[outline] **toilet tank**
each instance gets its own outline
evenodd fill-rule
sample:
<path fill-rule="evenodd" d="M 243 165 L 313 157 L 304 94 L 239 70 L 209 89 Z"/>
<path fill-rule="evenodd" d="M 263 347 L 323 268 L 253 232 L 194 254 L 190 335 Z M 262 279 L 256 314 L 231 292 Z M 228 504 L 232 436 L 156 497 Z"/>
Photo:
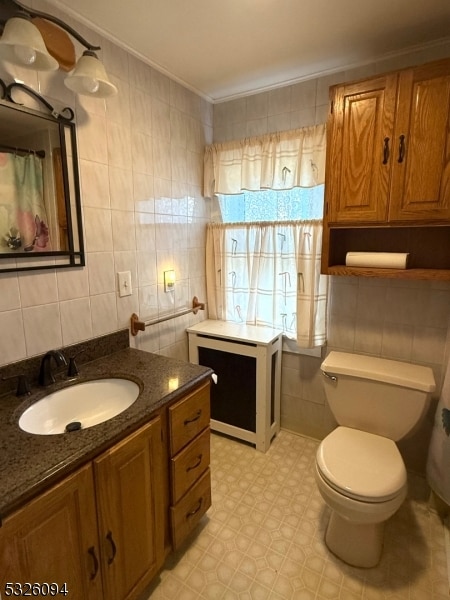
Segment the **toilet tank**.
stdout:
<path fill-rule="evenodd" d="M 435 382 L 432 370 L 428 367 L 365 355 L 332 351 L 323 362 L 321 366 L 326 397 L 331 410 L 339 425 L 351 427 L 386 437 L 394 441 L 399 441 L 413 431 L 423 417 L 429 405 L 431 394 L 435 389 Z"/>

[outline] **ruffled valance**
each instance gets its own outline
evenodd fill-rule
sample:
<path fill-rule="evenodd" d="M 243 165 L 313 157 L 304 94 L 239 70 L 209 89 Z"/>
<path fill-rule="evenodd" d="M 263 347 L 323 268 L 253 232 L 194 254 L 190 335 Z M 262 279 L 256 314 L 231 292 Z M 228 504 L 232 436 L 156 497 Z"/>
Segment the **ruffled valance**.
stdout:
<path fill-rule="evenodd" d="M 204 161 L 204 195 L 211 198 L 215 194 L 239 194 L 244 190 L 256 191 L 266 189 L 282 190 L 297 187 L 311 187 L 325 183 L 326 125 L 321 125 L 280 132 L 234 141 L 209 145 L 205 148 Z"/>

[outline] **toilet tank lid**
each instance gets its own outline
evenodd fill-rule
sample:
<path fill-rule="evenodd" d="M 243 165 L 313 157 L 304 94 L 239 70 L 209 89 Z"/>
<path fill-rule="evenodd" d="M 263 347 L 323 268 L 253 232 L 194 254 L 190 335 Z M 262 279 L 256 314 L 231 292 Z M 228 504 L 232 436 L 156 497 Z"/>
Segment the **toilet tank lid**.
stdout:
<path fill-rule="evenodd" d="M 433 392 L 435 389 L 435 381 L 432 369 L 424 366 L 387 359 L 371 356 L 335 351 L 331 351 L 321 365 L 321 370 L 325 372 L 337 375 L 346 375 L 383 382 L 426 392 Z"/>

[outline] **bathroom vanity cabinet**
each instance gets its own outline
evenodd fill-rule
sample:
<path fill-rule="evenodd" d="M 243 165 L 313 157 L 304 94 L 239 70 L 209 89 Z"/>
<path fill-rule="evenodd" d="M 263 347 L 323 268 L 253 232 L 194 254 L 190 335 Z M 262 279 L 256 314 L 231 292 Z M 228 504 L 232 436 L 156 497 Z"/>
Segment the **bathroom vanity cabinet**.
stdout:
<path fill-rule="evenodd" d="M 159 416 L 149 423 L 52 488 L 33 500 L 24 507 L 5 520 L 0 531 L 1 564 L 6 566 L 7 579 L 11 582 L 53 582 L 61 587 L 65 585 L 68 597 L 78 600 L 107 598 L 111 600 L 122 600 L 133 598 L 149 584 L 164 560 L 163 529 L 160 524 L 164 523 L 162 463 L 161 420 Z"/>
<path fill-rule="evenodd" d="M 171 502 L 170 515 L 171 535 L 174 548 L 178 549 L 211 505 L 211 488 L 209 464 L 210 460 L 210 403 L 209 386 L 204 386 L 169 408 L 169 427 Z"/>
<path fill-rule="evenodd" d="M 67 596 L 74 600 L 135 600 L 145 590 L 162 566 L 169 553 L 180 544 L 194 528 L 211 504 L 211 492 L 209 468 L 209 379 L 177 400 L 162 406 L 152 414 L 149 422 L 119 441 L 5 518 L 0 528 L 0 593 L 4 591 L 7 582 L 25 582 L 53 583 L 68 591 Z"/>
<path fill-rule="evenodd" d="M 357 82 L 333 86 L 330 90 L 330 111 L 327 126 L 327 157 L 322 272 L 329 274 L 354 274 L 437 279 L 450 279 L 450 131 L 450 58 Z M 410 252 L 410 268 L 405 270 L 345 268 L 345 256 L 348 251 L 387 252 Z"/>

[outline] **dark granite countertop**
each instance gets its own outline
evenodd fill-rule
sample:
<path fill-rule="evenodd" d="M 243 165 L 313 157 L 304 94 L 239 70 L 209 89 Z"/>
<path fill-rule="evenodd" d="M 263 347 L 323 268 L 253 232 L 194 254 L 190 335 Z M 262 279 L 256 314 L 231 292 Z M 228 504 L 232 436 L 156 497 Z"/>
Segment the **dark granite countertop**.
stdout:
<path fill-rule="evenodd" d="M 38 493 L 83 464 L 91 460 L 109 447 L 147 422 L 154 413 L 168 403 L 173 402 L 210 377 L 212 372 L 209 368 L 173 359 L 131 348 L 126 348 L 104 357 L 82 365 L 77 380 L 62 379 L 45 389 L 34 386 L 31 396 L 19 398 L 10 393 L 0 396 L 0 518 L 3 518 Z M 141 392 L 137 400 L 124 412 L 105 422 L 86 429 L 58 435 L 37 435 L 24 432 L 18 426 L 19 417 L 28 406 L 50 393 L 67 386 L 85 381 L 106 377 L 124 377 L 133 380 L 141 386 Z"/>

